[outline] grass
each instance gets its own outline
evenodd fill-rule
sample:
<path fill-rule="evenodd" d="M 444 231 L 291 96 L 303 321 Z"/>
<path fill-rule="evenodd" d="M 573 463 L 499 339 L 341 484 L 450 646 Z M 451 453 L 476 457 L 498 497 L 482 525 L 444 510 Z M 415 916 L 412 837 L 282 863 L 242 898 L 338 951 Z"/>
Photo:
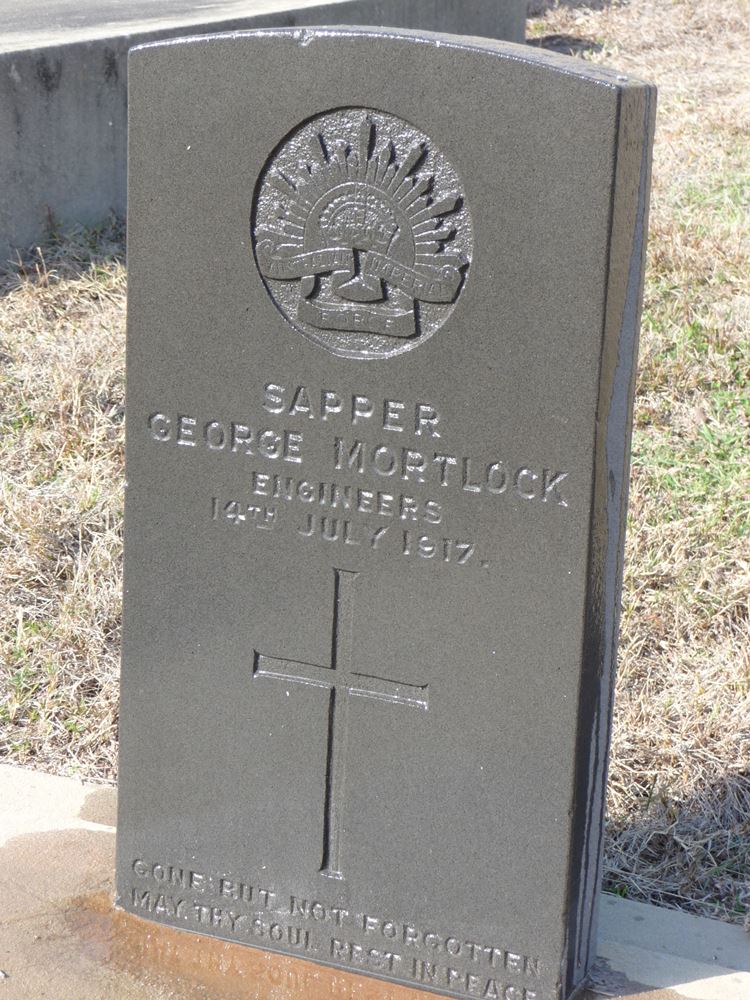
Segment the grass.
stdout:
<path fill-rule="evenodd" d="M 633 466 L 617 694 L 608 797 L 605 885 L 621 895 L 742 922 L 750 910 L 750 281 L 750 4 L 745 0 L 632 0 L 628 3 L 536 2 L 542 13 L 528 23 L 535 44 L 562 47 L 584 59 L 614 65 L 659 84 L 659 101 L 649 253 L 635 419 Z M 53 240 L 25 258 L 0 289 L 0 488 L 5 515 L 0 532 L 0 757 L 39 768 L 103 779 L 115 778 L 117 661 L 119 649 L 125 279 L 121 232 L 115 224 Z"/>
<path fill-rule="evenodd" d="M 122 228 L 116 224 L 51 241 L 5 279 L 0 304 L 0 498 L 4 513 L 0 535 L 0 750 L 7 759 L 65 773 L 111 778 L 115 775 L 122 495 L 124 387 L 123 356 L 125 272 L 122 263 Z"/>
<path fill-rule="evenodd" d="M 631 493 L 618 679 L 609 786 L 605 870 L 605 887 L 622 895 L 730 920 L 747 921 L 750 908 L 750 313 L 750 5 L 744 0 L 632 0 L 628 3 L 597 3 L 595 11 L 572 1 L 547 7 L 531 25 L 537 44 L 547 36 L 597 40 L 599 46 L 580 49 L 580 58 L 614 65 L 658 84 L 659 94 L 649 250 L 635 416 Z"/>

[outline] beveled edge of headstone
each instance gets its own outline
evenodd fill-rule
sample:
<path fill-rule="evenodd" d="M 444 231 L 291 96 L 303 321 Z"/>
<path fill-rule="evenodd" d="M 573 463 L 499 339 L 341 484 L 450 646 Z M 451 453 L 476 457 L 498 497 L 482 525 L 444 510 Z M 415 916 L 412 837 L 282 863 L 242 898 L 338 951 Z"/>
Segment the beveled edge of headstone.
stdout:
<path fill-rule="evenodd" d="M 129 54 L 130 58 L 137 58 L 139 53 L 145 50 L 177 45 L 216 43 L 227 39 L 256 38 L 292 38 L 303 48 L 320 38 L 370 37 L 409 41 L 418 44 L 426 44 L 441 48 L 473 49 L 549 69 L 562 74 L 575 76 L 614 88 L 623 88 L 628 86 L 651 87 L 647 82 L 609 67 L 596 66 L 574 57 L 524 44 L 470 35 L 459 35 L 385 26 L 333 25 L 307 27 L 265 28 L 210 34 L 200 34 L 174 37 L 140 44 L 131 48 Z"/>
<path fill-rule="evenodd" d="M 646 255 L 656 103 L 655 85 L 615 74 L 619 82 L 616 149 L 609 227 L 608 260 L 595 440 L 585 632 L 579 702 L 579 730 L 576 756 L 577 786 L 589 776 L 587 808 L 578 808 L 572 838 L 578 849 L 572 855 L 568 932 L 575 945 L 570 947 L 565 982 L 581 986 L 579 970 L 589 968 L 595 955 L 598 920 L 598 889 L 602 881 L 604 824 L 608 759 L 613 714 L 624 559 L 624 538 L 627 515 L 632 423 Z M 597 758 L 605 763 L 597 768 Z"/>

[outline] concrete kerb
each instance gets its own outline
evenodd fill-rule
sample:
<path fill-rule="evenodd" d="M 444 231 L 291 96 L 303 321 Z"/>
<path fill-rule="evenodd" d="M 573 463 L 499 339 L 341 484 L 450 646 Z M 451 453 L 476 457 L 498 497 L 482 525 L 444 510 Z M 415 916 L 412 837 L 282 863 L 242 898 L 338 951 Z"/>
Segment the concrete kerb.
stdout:
<path fill-rule="evenodd" d="M 85 0 L 73 6 L 63 0 L 36 0 L 30 9 L 5 0 L 0 0 L 0 134 L 5 138 L 0 147 L 0 270 L 6 268 L 18 249 L 43 239 L 53 221 L 63 228 L 78 223 L 92 226 L 113 212 L 124 216 L 126 205 L 127 89 L 127 52 L 133 45 L 169 37 L 266 27 L 323 24 L 376 24 L 492 37 L 521 42 L 524 38 L 526 0 L 345 0 L 236 0 L 199 4 L 192 0 L 166 0 L 156 5 L 145 0 L 133 0 L 114 9 L 100 0 Z"/>

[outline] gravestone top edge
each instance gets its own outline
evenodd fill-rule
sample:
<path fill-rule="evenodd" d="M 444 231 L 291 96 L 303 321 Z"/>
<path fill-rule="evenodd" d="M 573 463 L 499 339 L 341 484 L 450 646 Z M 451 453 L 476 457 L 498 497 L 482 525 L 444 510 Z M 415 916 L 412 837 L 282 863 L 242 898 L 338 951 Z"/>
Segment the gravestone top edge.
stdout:
<path fill-rule="evenodd" d="M 579 59 L 518 43 L 470 35 L 461 35 L 375 25 L 322 25 L 314 26 L 279 28 L 266 28 L 181 36 L 139 44 L 129 49 L 129 60 L 141 59 L 141 54 L 153 49 L 161 49 L 179 45 L 220 44 L 245 38 L 280 40 L 288 39 L 303 48 L 318 40 L 354 38 L 375 38 L 417 44 L 430 44 L 438 48 L 478 51 L 587 80 L 616 90 L 655 88 L 651 83 L 607 67 L 590 65 Z"/>

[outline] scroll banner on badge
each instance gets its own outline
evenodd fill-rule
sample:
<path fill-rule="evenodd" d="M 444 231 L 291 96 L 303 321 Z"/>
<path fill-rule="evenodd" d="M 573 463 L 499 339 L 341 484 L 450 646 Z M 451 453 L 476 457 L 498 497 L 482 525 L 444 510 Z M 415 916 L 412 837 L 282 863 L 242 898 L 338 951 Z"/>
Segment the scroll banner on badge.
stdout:
<path fill-rule="evenodd" d="M 436 303 L 450 303 L 456 297 L 461 281 L 460 258 L 437 255 L 423 255 L 424 260 L 411 267 L 374 250 L 360 253 L 360 269 L 362 274 L 382 279 L 417 300 Z M 257 246 L 258 266 L 265 277 L 278 280 L 292 280 L 315 274 L 342 272 L 354 278 L 355 262 L 353 249 L 339 247 L 322 249 L 303 253 L 289 253 L 290 245 L 274 248 L 268 240 Z"/>
<path fill-rule="evenodd" d="M 414 267 L 403 264 L 383 254 L 373 251 L 362 254 L 361 265 L 362 275 L 375 276 L 398 288 L 416 300 L 435 303 L 451 303 L 456 295 L 461 282 L 461 274 L 455 258 L 441 260 L 440 255 L 430 255 L 436 263 L 419 263 Z"/>
<path fill-rule="evenodd" d="M 262 242 L 257 248 L 258 264 L 263 275 L 268 278 L 279 280 L 292 280 L 315 274 L 342 271 L 354 275 L 354 252 L 347 248 L 331 248 L 296 254 L 281 253 L 277 251 L 292 249 L 286 246 L 275 250 L 270 242 Z"/>

